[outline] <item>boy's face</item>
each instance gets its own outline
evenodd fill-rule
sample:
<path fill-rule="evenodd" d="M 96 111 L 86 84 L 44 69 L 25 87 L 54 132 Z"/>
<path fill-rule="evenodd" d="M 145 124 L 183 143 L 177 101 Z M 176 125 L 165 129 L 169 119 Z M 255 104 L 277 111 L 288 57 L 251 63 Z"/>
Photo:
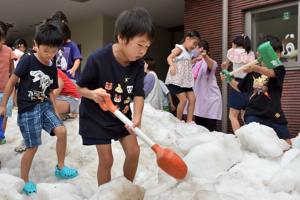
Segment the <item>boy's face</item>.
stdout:
<path fill-rule="evenodd" d="M 58 49 L 58 47 L 52 47 L 44 45 L 38 45 L 35 41 L 35 46 L 37 47 L 37 51 L 36 53 L 39 60 L 41 62 L 46 65 L 50 64 L 49 63 L 49 59 L 50 61 L 55 55 Z"/>
<path fill-rule="evenodd" d="M 131 39 L 128 40 L 130 41 L 127 41 L 119 37 L 119 45 L 120 43 L 123 47 L 122 46 L 123 52 L 124 54 L 129 61 L 135 61 L 139 59 L 145 55 L 151 43 L 149 39 L 147 34 L 145 34 L 141 36 L 136 36 Z"/>

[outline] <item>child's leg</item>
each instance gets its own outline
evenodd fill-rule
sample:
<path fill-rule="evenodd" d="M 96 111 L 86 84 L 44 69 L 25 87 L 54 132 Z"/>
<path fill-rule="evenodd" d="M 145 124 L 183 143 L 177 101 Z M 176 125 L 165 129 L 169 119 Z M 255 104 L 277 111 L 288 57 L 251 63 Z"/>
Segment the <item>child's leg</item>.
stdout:
<path fill-rule="evenodd" d="M 283 138 L 288 144 L 292 146 L 292 142 L 291 142 L 290 138 Z"/>
<path fill-rule="evenodd" d="M 65 113 L 69 113 L 70 111 L 70 105 L 67 101 L 59 100 L 55 100 L 57 109 L 58 109 L 58 113 L 60 114 Z"/>
<path fill-rule="evenodd" d="M 66 152 L 67 140 L 67 132 L 65 126 L 58 126 L 52 129 L 52 130 L 55 134 L 57 137 L 56 150 L 58 162 L 58 169 L 60 170 L 65 166 L 64 163 L 65 156 Z"/>
<path fill-rule="evenodd" d="M 182 120 L 182 117 L 185 106 L 187 102 L 187 97 L 185 92 L 177 94 L 176 95 L 179 100 L 179 102 L 177 106 L 177 118 L 180 120 Z"/>
<path fill-rule="evenodd" d="M 129 135 L 119 140 L 122 146 L 126 156 L 123 168 L 124 173 L 124 177 L 125 177 L 132 182 L 133 182 L 137 170 L 139 157 L 140 149 L 138 145 L 137 139 L 136 136 L 132 135 Z"/>
<path fill-rule="evenodd" d="M 187 100 L 188 98 L 189 102 L 187 108 L 187 120 L 186 122 L 188 123 L 192 121 L 193 121 L 193 116 L 195 105 L 196 97 L 193 91 L 188 91 L 190 92 L 186 92 Z"/>
<path fill-rule="evenodd" d="M 3 120 L 2 129 L 5 133 L 7 123 L 8 117 L 4 117 Z"/>
<path fill-rule="evenodd" d="M 113 164 L 113 157 L 112 153 L 111 144 L 99 144 L 101 145 L 96 145 L 96 147 L 98 154 L 98 169 L 97 174 L 98 186 L 99 186 L 110 181 L 111 179 L 111 168 Z"/>
<path fill-rule="evenodd" d="M 245 125 L 244 117 L 245 111 L 245 110 L 242 109 L 241 112 L 241 117 Z"/>
<path fill-rule="evenodd" d="M 236 130 L 240 128 L 240 124 L 238 120 L 238 118 L 239 110 L 237 110 L 233 108 L 230 107 L 229 116 L 231 123 L 234 134 Z"/>
<path fill-rule="evenodd" d="M 21 177 L 24 181 L 25 183 L 29 182 L 29 178 L 28 177 L 32 162 L 35 154 L 38 148 L 39 147 L 31 147 L 27 148 L 22 158 L 21 163 Z"/>

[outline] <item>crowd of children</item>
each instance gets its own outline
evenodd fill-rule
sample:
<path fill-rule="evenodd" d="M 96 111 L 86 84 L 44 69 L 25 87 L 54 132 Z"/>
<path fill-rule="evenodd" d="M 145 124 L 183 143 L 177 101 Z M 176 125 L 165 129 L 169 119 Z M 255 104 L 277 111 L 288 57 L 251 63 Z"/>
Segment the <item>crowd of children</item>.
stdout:
<path fill-rule="evenodd" d="M 71 32 L 68 26 L 68 18 L 60 11 L 56 12 L 37 27 L 33 43 L 34 52 L 24 56 L 27 46 L 23 39 L 16 40 L 12 50 L 4 44 L 11 24 L 0 21 L 0 100 L 1 104 L 0 111 L 2 126 L 0 131 L 5 131 L 8 117 L 12 116 L 13 103 L 18 109 L 17 122 L 24 140 L 25 152 L 21 161 L 21 177 L 25 183 L 23 190 L 26 194 L 37 193 L 36 185 L 30 181 L 29 173 L 35 153 L 41 144 L 41 135 L 42 129 L 57 138 L 56 152 L 57 156 L 57 165 L 53 167 L 56 177 L 75 178 L 78 173 L 76 169 L 72 169 L 65 166 L 65 160 L 67 144 L 67 131 L 60 118 L 60 113 L 72 113 L 72 117 L 77 118 L 77 110 L 79 106 L 79 133 L 82 138 L 83 145 L 95 145 L 98 155 L 98 169 L 97 174 L 98 186 L 111 181 L 111 170 L 113 163 L 113 156 L 111 146 L 112 139 L 117 140 L 121 143 L 126 156 L 123 169 L 124 175 L 128 180 L 133 181 L 137 170 L 140 150 L 138 145 L 136 136 L 129 126 L 123 124 L 120 120 L 101 108 L 99 104 L 105 102 L 104 97 L 111 97 L 114 103 L 122 113 L 132 120 L 134 127 L 140 127 L 144 102 L 149 102 L 154 108 L 169 111 L 176 111 L 176 118 L 185 123 L 202 125 L 210 131 L 216 131 L 216 121 L 221 120 L 222 108 L 221 94 L 216 80 L 215 73 L 218 65 L 210 56 L 210 50 L 208 42 L 201 40 L 200 34 L 194 30 L 188 31 L 181 42 L 175 46 L 171 53 L 167 58 L 169 69 L 166 77 L 165 84 L 159 80 L 155 72 L 155 63 L 153 58 L 142 59 L 155 37 L 155 30 L 152 18 L 146 10 L 141 8 L 134 8 L 125 11 L 120 14 L 115 23 L 114 43 L 95 50 L 88 58 L 80 76 L 78 76 L 78 68 L 82 59 L 77 45 L 71 39 Z M 234 133 L 239 128 L 238 115 L 240 110 L 244 123 L 257 122 L 272 127 L 280 138 L 284 139 L 291 145 L 290 138 L 285 117 L 281 107 L 280 100 L 285 70 L 284 66 L 280 66 L 274 69 L 267 69 L 262 62 L 262 66 L 255 65 L 245 68 L 242 72 L 235 74 L 235 79 L 230 82 L 231 88 L 228 103 L 230 108 L 229 115 Z M 242 67 L 245 63 L 254 60 L 254 54 L 251 50 L 250 39 L 246 36 L 239 36 L 233 41 L 232 48 L 228 50 L 227 59 L 221 65 L 221 69 L 227 69 L 231 61 L 234 69 Z M 269 40 L 279 59 L 282 50 L 282 44 L 276 36 L 266 36 L 261 40 L 259 45 Z M 268 96 L 258 91 L 255 79 L 261 79 L 268 92 Z M 166 84 L 179 101 L 176 109 L 173 103 L 171 94 Z M 133 101 L 133 114 L 128 106 Z M 225 82 L 226 76 L 221 72 L 221 79 Z M 183 114 L 187 115 L 186 122 L 182 120 Z M 5 138 L 0 133 L 0 143 Z M 14 104 L 11 96 L 16 97 Z"/>

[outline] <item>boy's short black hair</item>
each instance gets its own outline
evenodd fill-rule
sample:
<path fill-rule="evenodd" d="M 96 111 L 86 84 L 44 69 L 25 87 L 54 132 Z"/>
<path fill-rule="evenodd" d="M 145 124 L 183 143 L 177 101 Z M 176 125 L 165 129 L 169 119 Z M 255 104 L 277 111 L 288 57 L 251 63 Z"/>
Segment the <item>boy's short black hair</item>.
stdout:
<path fill-rule="evenodd" d="M 52 47 L 58 47 L 62 45 L 63 44 L 64 36 L 64 35 L 59 26 L 57 23 L 44 23 L 36 27 L 36 31 L 35 40 L 38 46 L 40 45 L 44 45 Z"/>
<path fill-rule="evenodd" d="M 117 19 L 115 23 L 115 27 L 114 38 L 115 42 L 118 43 L 118 35 L 120 34 L 122 38 L 123 39 L 127 40 L 127 42 L 134 37 L 138 35 L 142 35 L 147 34 L 150 41 L 153 42 L 153 41 L 155 37 L 155 29 L 153 21 L 147 10 L 137 7 L 130 10 L 127 10 L 121 13 Z"/>
<path fill-rule="evenodd" d="M 281 41 L 277 36 L 273 35 L 267 35 L 265 36 L 259 41 L 258 46 L 259 46 L 264 43 L 268 41 L 270 41 L 270 43 L 275 52 L 279 51 L 282 52 L 283 50 L 282 42 Z"/>

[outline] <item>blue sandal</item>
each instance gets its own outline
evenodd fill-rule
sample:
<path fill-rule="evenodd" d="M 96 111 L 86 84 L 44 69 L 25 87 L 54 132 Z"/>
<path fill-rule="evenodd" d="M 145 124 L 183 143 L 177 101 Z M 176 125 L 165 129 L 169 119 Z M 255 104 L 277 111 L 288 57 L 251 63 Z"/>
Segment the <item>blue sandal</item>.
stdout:
<path fill-rule="evenodd" d="M 33 193 L 37 193 L 37 188 L 35 184 L 34 184 L 30 181 L 26 183 L 23 189 L 24 192 L 28 195 Z"/>
<path fill-rule="evenodd" d="M 65 166 L 59 171 L 58 169 L 58 165 L 56 165 L 55 170 L 55 176 L 58 178 L 64 177 L 68 179 L 70 179 L 76 177 L 78 175 L 78 171 L 76 169 L 72 169 Z"/>

